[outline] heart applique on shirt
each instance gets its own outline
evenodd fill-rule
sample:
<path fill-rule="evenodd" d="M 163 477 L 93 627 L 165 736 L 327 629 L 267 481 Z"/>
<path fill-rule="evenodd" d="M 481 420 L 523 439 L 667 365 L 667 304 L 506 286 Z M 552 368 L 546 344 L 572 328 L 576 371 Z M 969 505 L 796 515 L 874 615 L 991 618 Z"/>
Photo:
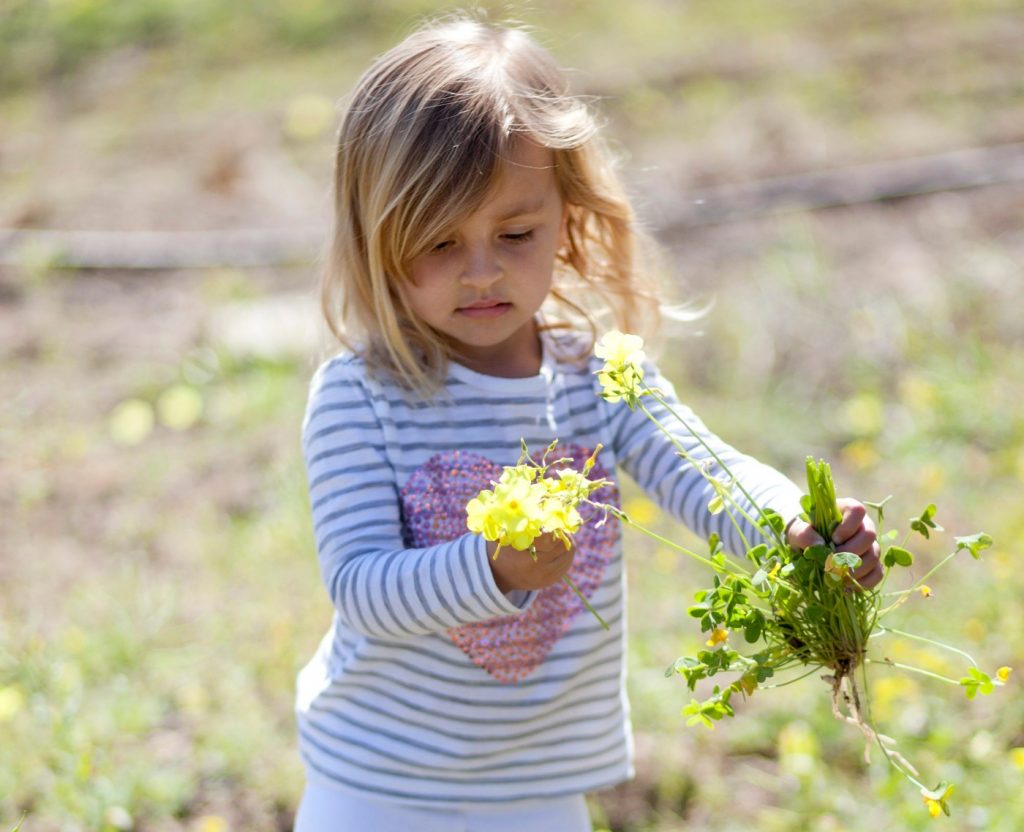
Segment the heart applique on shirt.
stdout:
<path fill-rule="evenodd" d="M 547 657 L 554 645 L 568 630 L 574 618 L 586 609 L 581 601 L 564 582 L 560 581 L 540 591 L 531 606 L 522 613 L 465 625 L 448 630 L 448 634 L 473 662 L 499 681 L 510 683 L 524 679 Z M 482 489 L 487 488 L 502 475 L 503 467 L 478 454 L 454 450 L 436 454 L 414 472 L 401 491 L 410 546 L 420 548 L 450 541 L 467 533 L 466 504 Z M 619 530 L 619 523 L 613 516 L 600 526 L 589 521 L 597 515 L 595 509 L 585 505 L 579 508 L 585 522 L 575 537 L 577 552 L 568 575 L 586 598 L 591 599 L 601 582 L 614 550 Z M 558 446 L 556 453 L 571 460 L 571 467 L 580 471 L 593 450 L 568 444 Z M 594 500 L 619 506 L 617 488 L 612 484 L 594 493 Z M 608 476 L 599 461 L 589 475 L 592 480 Z M 509 549 L 501 552 L 498 557 L 529 557 L 528 553 Z"/>

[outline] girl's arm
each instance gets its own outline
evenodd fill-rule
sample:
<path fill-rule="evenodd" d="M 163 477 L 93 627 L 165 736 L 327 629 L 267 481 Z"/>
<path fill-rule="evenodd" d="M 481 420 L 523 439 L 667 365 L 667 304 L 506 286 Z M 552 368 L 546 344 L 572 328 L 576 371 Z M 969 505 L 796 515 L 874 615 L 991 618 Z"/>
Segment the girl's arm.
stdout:
<path fill-rule="evenodd" d="M 313 379 L 303 427 L 303 448 L 320 570 L 333 605 L 347 625 L 360 633 L 380 637 L 414 636 L 521 612 L 533 599 L 534 593 L 509 593 L 521 604 L 517 605 L 498 589 L 491 571 L 483 538 L 469 533 L 443 544 L 422 548 L 408 548 L 403 541 L 400 500 L 396 475 L 385 452 L 385 436 L 372 402 L 373 394 L 353 362 L 337 359 L 322 366 Z"/>
<path fill-rule="evenodd" d="M 640 410 L 630 411 L 625 403 L 609 404 L 612 445 L 620 465 L 660 506 L 702 538 L 716 531 L 729 551 L 742 557 L 747 548 L 740 532 L 752 546 L 763 541 L 760 531 L 736 511 L 739 531 L 725 511 L 712 515 L 707 507 L 715 495 L 714 488 L 691 462 L 681 457 L 673 439 L 699 464 L 706 463 L 710 474 L 724 480 L 725 476 L 714 455 L 726 464 L 750 497 L 763 506 L 773 508 L 787 521 L 800 513 L 800 489 L 783 474 L 747 455 L 742 454 L 711 432 L 689 408 L 679 403 L 673 388 L 652 363 L 646 363 L 644 380 L 650 387 L 658 389 L 668 408 L 648 395 L 642 398 L 643 404 L 671 434 L 671 439 Z M 736 501 L 751 518 L 757 518 L 757 512 L 740 489 L 734 485 L 731 492 Z M 699 436 L 700 441 L 670 413 L 669 407 Z M 713 456 L 700 439 L 715 452 Z"/>

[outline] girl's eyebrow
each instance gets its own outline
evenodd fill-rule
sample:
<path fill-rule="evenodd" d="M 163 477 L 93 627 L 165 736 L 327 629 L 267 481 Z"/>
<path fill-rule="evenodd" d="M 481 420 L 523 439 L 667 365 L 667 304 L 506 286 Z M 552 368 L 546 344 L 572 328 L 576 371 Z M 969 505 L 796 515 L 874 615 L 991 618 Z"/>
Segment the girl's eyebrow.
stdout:
<path fill-rule="evenodd" d="M 546 201 L 542 198 L 539 202 L 529 203 L 521 203 L 516 205 L 499 218 L 499 221 L 504 221 L 522 215 L 538 213 L 542 210 Z"/>

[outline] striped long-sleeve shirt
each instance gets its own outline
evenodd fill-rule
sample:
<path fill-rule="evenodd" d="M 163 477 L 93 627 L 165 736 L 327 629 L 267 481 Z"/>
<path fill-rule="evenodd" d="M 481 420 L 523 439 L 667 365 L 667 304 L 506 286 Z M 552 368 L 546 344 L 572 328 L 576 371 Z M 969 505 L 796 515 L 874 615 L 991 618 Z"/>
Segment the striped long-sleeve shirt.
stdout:
<path fill-rule="evenodd" d="M 319 565 L 334 611 L 332 625 L 298 679 L 296 705 L 300 751 L 309 779 L 331 786 L 418 805 L 479 807 L 508 801 L 575 794 L 614 785 L 632 775 L 632 746 L 625 686 L 624 576 L 619 522 L 589 523 L 576 536 L 577 554 L 569 574 L 611 627 L 606 632 L 562 582 L 539 591 L 500 592 L 493 579 L 483 538 L 467 531 L 465 504 L 519 459 L 522 439 L 534 452 L 559 439 L 559 454 L 581 464 L 600 442 L 604 447 L 592 476 L 628 474 L 667 511 L 704 537 L 716 530 L 729 550 L 743 552 L 739 536 L 725 515 L 706 511 L 713 492 L 705 479 L 642 413 L 600 399 L 596 359 L 575 362 L 565 357 L 568 337 L 545 333 L 541 373 L 528 378 L 497 378 L 451 364 L 443 396 L 429 402 L 414 400 L 398 386 L 368 376 L 363 360 L 345 353 L 322 364 L 313 378 L 302 434 Z M 671 385 L 649 364 L 645 380 L 659 389 L 739 478 L 753 498 L 788 518 L 798 512 L 799 489 L 781 474 L 726 445 L 676 400 Z M 645 400 L 697 460 L 709 459 L 708 452 L 655 403 Z M 607 486 L 595 499 L 617 503 L 617 489 Z M 508 549 L 500 557 L 528 556 Z"/>

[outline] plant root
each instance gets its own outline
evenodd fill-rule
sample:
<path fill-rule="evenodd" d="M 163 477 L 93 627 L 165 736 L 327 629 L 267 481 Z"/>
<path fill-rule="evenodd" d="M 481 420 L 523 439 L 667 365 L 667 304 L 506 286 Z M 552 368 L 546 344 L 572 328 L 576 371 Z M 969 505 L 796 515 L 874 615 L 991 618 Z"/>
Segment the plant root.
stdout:
<path fill-rule="evenodd" d="M 902 767 L 916 777 L 920 776 L 918 770 L 901 754 L 892 748 L 894 741 L 889 737 L 879 734 L 864 718 L 858 689 L 853 673 L 857 661 L 848 659 L 840 659 L 837 663 L 834 675 L 822 677 L 831 684 L 833 715 L 839 720 L 856 726 L 862 733 L 865 738 L 864 760 L 866 764 L 870 764 L 870 751 L 872 744 L 877 743 L 887 757 L 898 767 Z M 841 712 L 840 701 L 844 705 L 847 713 Z"/>

